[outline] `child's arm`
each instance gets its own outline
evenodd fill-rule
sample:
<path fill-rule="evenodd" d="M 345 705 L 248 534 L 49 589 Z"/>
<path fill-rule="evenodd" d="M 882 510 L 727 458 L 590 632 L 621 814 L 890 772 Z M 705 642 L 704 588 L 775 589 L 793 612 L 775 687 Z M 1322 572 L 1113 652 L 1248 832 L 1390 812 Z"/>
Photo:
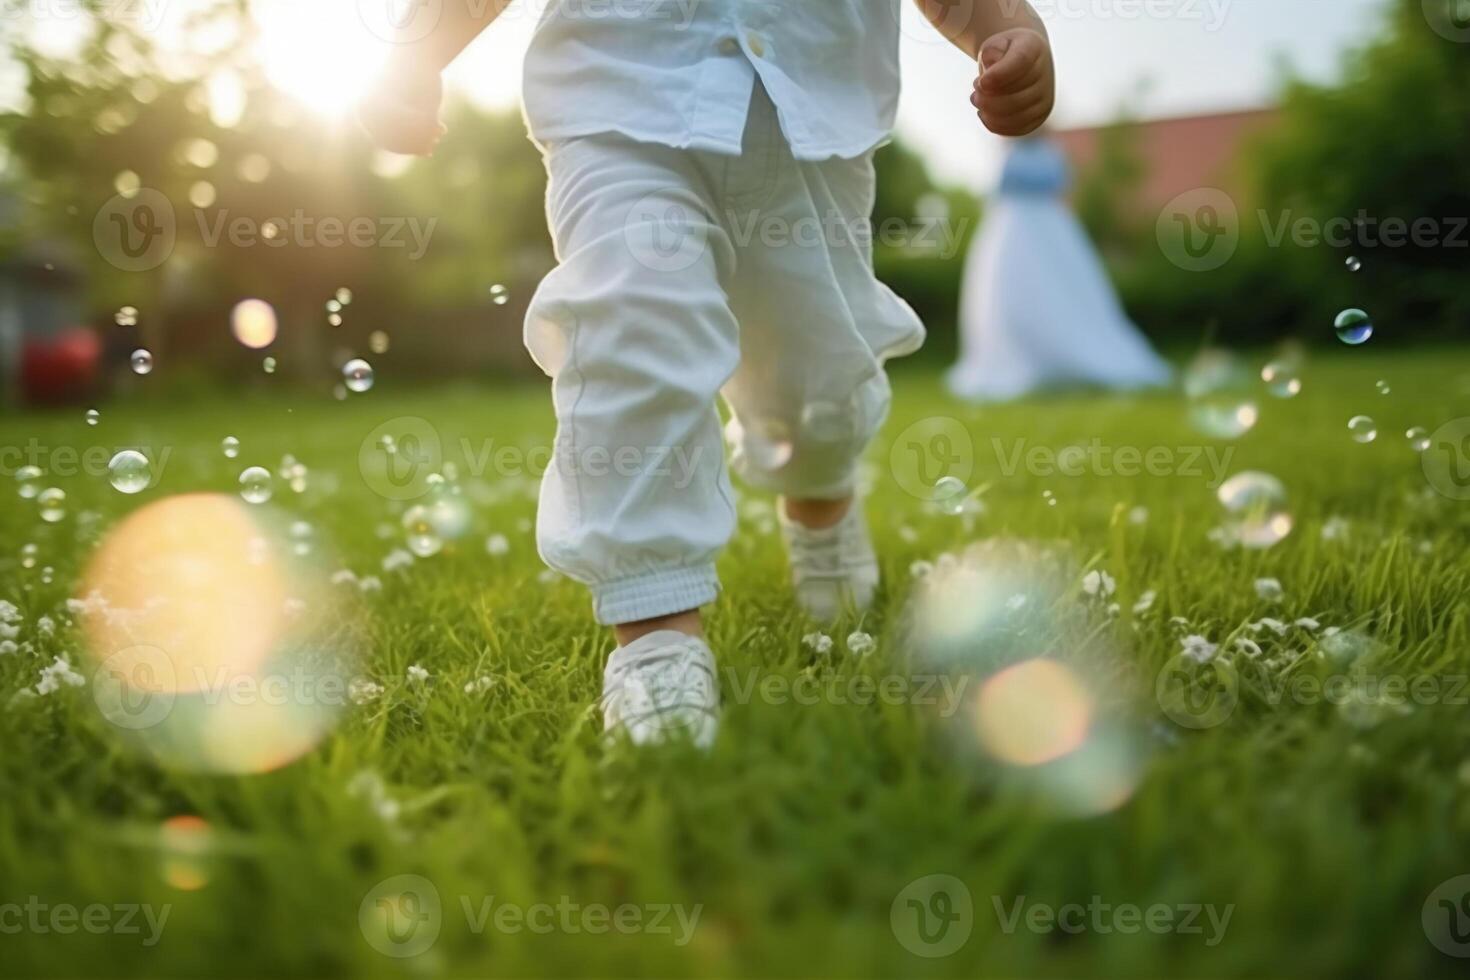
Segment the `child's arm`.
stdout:
<path fill-rule="evenodd" d="M 970 99 L 986 127 L 1001 136 L 1023 136 L 1039 128 L 1051 113 L 1055 96 L 1054 67 L 1048 35 L 1042 22 L 1026 0 L 916 0 L 924 14 L 948 39 L 978 61 L 981 70 Z"/>
<path fill-rule="evenodd" d="M 358 118 L 371 137 L 384 149 L 403 154 L 428 155 L 446 131 L 438 116 L 443 93 L 441 71 L 498 17 L 511 0 L 487 0 L 481 4 L 452 2 L 439 5 L 432 25 L 424 25 L 411 18 L 401 27 L 383 74 L 358 107 Z"/>

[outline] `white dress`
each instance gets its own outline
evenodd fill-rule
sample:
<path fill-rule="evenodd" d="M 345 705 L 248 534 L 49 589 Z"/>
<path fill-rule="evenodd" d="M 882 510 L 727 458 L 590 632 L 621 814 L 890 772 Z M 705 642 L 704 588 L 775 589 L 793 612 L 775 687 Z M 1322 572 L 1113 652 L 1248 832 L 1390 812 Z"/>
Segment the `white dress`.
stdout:
<path fill-rule="evenodd" d="M 987 206 L 985 221 L 967 257 L 960 308 L 960 359 L 946 377 L 950 388 L 957 396 L 976 401 L 1008 401 L 1042 388 L 1073 385 L 1133 389 L 1168 384 L 1172 372 L 1123 311 L 1102 264 L 1085 231 L 1062 199 L 1069 179 L 1066 162 L 1059 151 L 1041 139 L 1017 141 L 1005 165 L 1000 187 Z"/>

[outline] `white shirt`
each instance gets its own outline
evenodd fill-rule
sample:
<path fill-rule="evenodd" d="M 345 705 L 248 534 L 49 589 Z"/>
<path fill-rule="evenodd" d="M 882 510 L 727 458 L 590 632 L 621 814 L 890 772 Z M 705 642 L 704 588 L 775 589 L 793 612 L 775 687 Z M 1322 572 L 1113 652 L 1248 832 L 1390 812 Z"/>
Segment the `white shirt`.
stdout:
<path fill-rule="evenodd" d="M 549 0 L 526 57 L 523 89 L 526 116 L 532 137 L 541 143 L 613 131 L 641 141 L 726 154 L 739 154 L 753 88 L 758 78 L 775 104 L 782 129 L 796 159 L 856 158 L 886 139 L 893 126 L 899 94 L 899 0 Z"/>

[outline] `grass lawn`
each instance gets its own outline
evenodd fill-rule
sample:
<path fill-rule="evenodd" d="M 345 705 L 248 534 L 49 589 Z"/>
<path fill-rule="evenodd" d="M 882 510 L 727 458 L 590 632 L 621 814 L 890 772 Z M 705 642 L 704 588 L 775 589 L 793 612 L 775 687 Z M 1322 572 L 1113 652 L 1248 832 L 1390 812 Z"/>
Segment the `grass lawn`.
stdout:
<path fill-rule="evenodd" d="M 740 531 L 722 563 L 725 593 L 709 616 L 711 641 L 729 675 L 725 724 L 708 756 L 680 746 L 633 757 L 602 742 L 595 702 L 610 641 L 592 622 L 584 592 L 566 580 L 543 582 L 531 532 L 535 482 L 478 466 L 459 441 L 496 447 L 545 445 L 552 425 L 541 387 L 404 389 L 381 364 L 375 390 L 345 401 L 274 390 L 168 403 L 122 398 L 90 429 L 79 412 L 0 418 L 0 447 L 150 447 L 171 452 L 158 486 L 125 497 L 95 473 L 47 479 L 67 492 L 67 517 L 42 524 L 35 505 L 5 486 L 0 507 L 0 597 L 18 605 L 20 649 L 0 657 L 0 905 L 169 907 L 152 945 L 140 914 L 141 932 L 67 930 L 0 912 L 0 975 L 33 976 L 1460 976 L 1458 962 L 1432 945 L 1421 917 L 1432 891 L 1470 872 L 1470 504 L 1433 492 L 1402 433 L 1470 415 L 1470 353 L 1322 352 L 1303 369 L 1304 391 L 1289 401 L 1261 398 L 1261 422 L 1234 444 L 1201 439 L 1188 425 L 1180 398 L 1079 395 L 982 410 L 952 403 L 925 367 L 896 370 L 894 415 L 872 454 L 870 505 L 886 591 L 864 621 L 831 629 L 833 650 L 814 652 L 795 613 L 767 510 L 747 494 Z M 130 747 L 96 711 L 90 684 L 17 698 L 59 654 L 90 675 L 76 618 L 64 604 L 105 530 L 125 513 L 175 493 L 234 490 L 242 467 L 293 455 L 310 468 L 302 494 L 278 484 L 270 507 L 309 524 L 324 575 L 343 568 L 383 581 L 353 616 L 362 674 L 383 687 L 297 762 L 263 775 L 189 773 L 158 765 Z M 982 747 L 974 693 L 998 664 L 980 641 L 946 665 L 952 676 L 974 682 L 951 717 L 913 700 L 772 694 L 811 678 L 900 680 L 933 674 L 914 650 L 914 564 L 986 539 L 1045 542 L 1065 573 L 1043 613 L 1058 630 L 994 630 L 1005 659 L 1049 657 L 1087 671 L 1105 687 L 1091 705 L 1130 761 L 1113 807 L 1081 814 Z M 428 420 L 458 468 L 464 498 L 473 504 L 470 530 L 437 555 L 388 572 L 382 561 L 403 544 L 402 507 L 373 492 L 358 472 L 363 441 L 387 418 Z M 984 512 L 951 517 L 904 492 L 890 445 L 912 422 L 950 415 L 964 423 Z M 1294 530 L 1269 551 L 1223 550 L 1207 534 L 1222 522 L 1211 459 L 1227 474 L 1262 469 L 1287 485 Z M 1183 726 L 1162 709 L 1155 682 L 1190 634 L 1234 666 L 1233 710 L 1215 725 Z M 371 894 L 380 882 L 405 873 L 431 882 L 440 899 L 437 939 L 420 956 L 393 958 L 375 950 Z M 1169 472 L 1121 476 L 1105 462 L 1078 476 L 1010 466 L 1020 439 L 1026 449 L 1160 447 Z M 1405 708 L 1340 706 L 1285 684 L 1293 678 L 1430 678 Z M 918 888 L 920 913 L 944 918 L 960 946 L 949 955 L 913 940 L 910 882 L 947 874 L 963 883 L 970 914 Z M 159 825 L 182 814 L 208 821 L 207 849 L 199 856 L 169 851 Z M 1323 660 L 1323 632 L 1333 626 L 1372 648 L 1349 666 Z M 1118 590 L 1110 599 L 1085 594 L 1082 575 L 1105 570 Z M 1348 419 L 1373 416 L 1380 436 L 1369 445 L 1349 436 Z M 846 651 L 859 627 L 878 647 L 865 659 Z M 1256 580 L 1279 580 L 1279 600 L 1260 598 Z M 221 456 L 221 439 L 240 440 L 236 460 Z M 509 551 L 491 554 L 485 540 L 503 534 Z M 24 568 L 22 545 L 37 545 L 34 567 Z M 1157 594 L 1147 611 L 1132 611 L 1147 590 Z"/>

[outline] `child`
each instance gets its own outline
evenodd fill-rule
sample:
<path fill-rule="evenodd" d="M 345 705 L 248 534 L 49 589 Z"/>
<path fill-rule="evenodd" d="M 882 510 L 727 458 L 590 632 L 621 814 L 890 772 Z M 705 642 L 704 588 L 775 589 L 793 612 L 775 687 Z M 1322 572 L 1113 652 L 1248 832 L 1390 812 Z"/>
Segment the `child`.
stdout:
<path fill-rule="evenodd" d="M 538 546 L 547 563 L 591 587 L 597 620 L 614 628 L 619 643 L 606 668 L 602 703 L 607 727 L 643 744 L 679 731 L 704 746 L 715 734 L 720 702 L 713 658 L 702 636 L 699 609 L 718 594 L 714 559 L 733 531 L 736 517 L 715 401 L 722 394 L 731 409 L 732 464 L 749 484 L 776 492 L 798 601 L 811 616 L 825 620 L 866 607 L 878 583 L 878 568 L 854 486 L 857 459 L 886 416 L 890 394 L 882 361 L 917 349 L 924 332 L 915 314 L 874 277 L 866 228 L 874 200 L 873 152 L 892 128 L 897 103 L 900 0 L 623 0 L 614 4 L 550 0 L 526 56 L 525 115 L 549 172 L 547 211 L 560 265 L 543 281 L 527 311 L 526 344 L 552 382 L 559 432 L 539 503 Z M 1054 73 L 1045 27 L 1024 0 L 917 0 L 927 18 L 979 65 L 971 100 L 987 128 L 1007 137 L 1028 134 L 1044 123 L 1053 105 Z M 382 80 L 361 108 L 362 123 L 385 149 L 427 155 L 440 137 L 441 71 L 510 1 L 444 0 L 411 13 Z"/>

